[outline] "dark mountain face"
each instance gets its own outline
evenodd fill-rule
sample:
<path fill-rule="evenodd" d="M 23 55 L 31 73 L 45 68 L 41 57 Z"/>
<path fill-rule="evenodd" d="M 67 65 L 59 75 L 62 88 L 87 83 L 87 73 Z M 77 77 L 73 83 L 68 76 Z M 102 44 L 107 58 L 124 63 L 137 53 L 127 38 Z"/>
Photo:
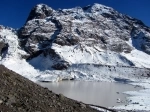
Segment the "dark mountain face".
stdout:
<path fill-rule="evenodd" d="M 130 53 L 133 48 L 127 43 L 131 39 L 133 42 L 133 47 L 141 50 L 149 54 L 150 54 L 150 37 L 149 33 L 150 31 L 149 27 L 145 26 L 141 21 L 119 13 L 113 9 L 99 4 L 95 4 L 91 6 L 83 7 L 85 8 L 78 7 L 71 9 L 64 9 L 56 11 L 44 4 L 41 4 L 34 7 L 30 13 L 26 23 L 19 31 L 19 37 L 21 40 L 21 44 L 25 49 L 28 53 L 33 54 L 30 52 L 34 52 L 44 51 L 47 49 L 51 49 L 53 43 L 63 46 L 68 45 L 66 46 L 71 46 L 81 44 L 85 44 L 88 46 L 98 45 L 101 49 L 117 52 L 123 52 Z M 142 40 L 138 44 L 138 46 L 134 45 L 134 41 L 140 40 L 138 39 Z"/>
<path fill-rule="evenodd" d="M 40 5 L 35 6 L 31 11 L 28 18 L 27 19 L 27 23 L 29 20 L 36 19 L 43 19 L 47 17 L 52 15 L 53 9 L 44 4 L 40 4 Z"/>
<path fill-rule="evenodd" d="M 135 66 L 139 66 L 134 60 L 136 59 L 130 59 L 128 55 L 133 51 L 137 50 L 138 51 L 144 52 L 149 55 L 150 53 L 150 28 L 145 25 L 139 20 L 120 13 L 109 7 L 103 5 L 97 4 L 91 5 L 81 8 L 82 7 L 77 7 L 70 9 L 63 9 L 55 10 L 44 4 L 39 4 L 32 9 L 30 13 L 24 26 L 18 30 L 18 34 L 19 48 L 27 53 L 21 54 L 20 52 L 21 58 L 25 59 L 30 62 L 31 61 L 30 65 L 34 66 L 35 65 L 31 62 L 38 57 L 40 58 L 41 56 L 48 60 L 49 63 L 47 68 L 51 68 L 59 70 L 66 69 L 70 66 L 74 64 L 85 63 L 90 63 L 106 65 L 108 64 L 110 65 Z M 0 51 L 3 52 L 3 50 L 7 49 L 9 45 L 6 41 L 5 36 L 1 36 L 1 41 Z M 141 66 L 146 63 L 144 61 Z M 40 66 L 45 66 L 45 63 Z"/>

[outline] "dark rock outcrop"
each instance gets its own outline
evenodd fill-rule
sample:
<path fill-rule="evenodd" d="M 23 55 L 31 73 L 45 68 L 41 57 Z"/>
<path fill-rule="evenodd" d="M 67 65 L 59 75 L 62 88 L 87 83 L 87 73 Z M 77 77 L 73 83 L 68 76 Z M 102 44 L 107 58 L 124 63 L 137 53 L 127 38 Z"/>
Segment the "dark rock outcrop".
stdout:
<path fill-rule="evenodd" d="M 40 4 L 36 6 L 35 6 L 31 11 L 28 18 L 27 17 L 27 21 L 34 19 L 44 19 L 44 18 L 49 16 L 52 15 L 53 9 L 44 4 Z"/>

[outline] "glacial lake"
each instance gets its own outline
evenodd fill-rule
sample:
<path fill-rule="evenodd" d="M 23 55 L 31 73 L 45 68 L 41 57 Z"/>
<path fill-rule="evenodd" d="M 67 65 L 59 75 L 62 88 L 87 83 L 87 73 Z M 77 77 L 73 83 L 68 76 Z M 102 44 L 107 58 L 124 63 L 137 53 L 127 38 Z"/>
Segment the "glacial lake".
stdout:
<path fill-rule="evenodd" d="M 50 83 L 44 82 L 36 82 L 40 85 L 47 88 L 55 93 L 60 94 L 60 93 L 69 98 L 86 103 L 87 104 L 92 104 L 101 106 L 106 107 L 110 107 L 119 105 L 124 104 L 126 104 L 126 98 L 128 95 L 122 93 L 122 92 L 129 91 L 137 91 L 141 89 L 141 87 L 137 87 L 127 84 L 120 83 L 108 82 L 98 82 L 80 81 L 63 81 L 59 82 L 54 82 Z M 118 103 L 119 102 L 121 103 Z"/>

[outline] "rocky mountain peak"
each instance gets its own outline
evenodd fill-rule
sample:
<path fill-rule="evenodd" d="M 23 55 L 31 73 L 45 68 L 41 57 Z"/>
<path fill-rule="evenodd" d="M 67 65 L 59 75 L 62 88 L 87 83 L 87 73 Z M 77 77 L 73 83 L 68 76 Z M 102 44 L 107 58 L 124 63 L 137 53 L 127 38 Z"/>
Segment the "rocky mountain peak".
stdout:
<path fill-rule="evenodd" d="M 100 12 L 103 13 L 110 13 L 108 12 L 113 11 L 113 8 L 109 7 L 106 6 L 101 4 L 95 3 L 96 4 L 85 6 L 87 7 L 83 7 L 84 12 L 85 11 L 88 11 L 92 13 Z"/>
<path fill-rule="evenodd" d="M 52 14 L 53 10 L 53 9 L 45 4 L 39 4 L 35 6 L 31 11 L 28 17 L 27 21 L 34 19 L 44 19 L 46 17 L 50 16 Z"/>
<path fill-rule="evenodd" d="M 104 65 L 103 60 L 94 62 L 94 52 L 104 51 L 103 55 L 107 55 L 107 52 L 117 53 L 118 61 L 116 59 L 114 64 L 110 56 L 108 56 L 108 60 L 110 60 L 109 64 L 113 64 L 117 65 L 119 60 L 123 60 L 119 63 L 122 65 L 134 65 L 130 60 L 121 55 L 122 52 L 126 54 L 131 53 L 134 49 L 139 50 L 148 54 L 150 54 L 150 28 L 146 26 L 139 20 L 120 13 L 116 11 L 112 8 L 99 4 L 95 3 L 94 5 L 90 5 L 82 8 L 81 7 L 77 7 L 69 9 L 60 9 L 55 11 L 51 8 L 46 5 L 42 4 L 36 5 L 32 10 L 29 16 L 25 25 L 19 30 L 19 34 L 20 42 L 22 47 L 26 52 L 30 54 L 29 59 L 39 56 L 43 54 L 45 56 L 49 56 L 55 60 L 55 69 L 58 67 L 58 69 L 68 67 L 70 63 L 76 63 L 80 60 L 75 56 L 73 61 L 70 55 L 74 55 L 74 52 L 68 50 L 70 53 L 69 57 L 64 57 L 66 56 L 63 52 L 63 48 L 67 46 L 71 49 L 75 48 L 81 52 L 85 52 L 81 57 L 80 55 L 81 60 L 85 60 L 84 59 L 89 52 L 93 57 L 92 58 L 90 63 L 96 63 L 100 63 Z M 60 67 L 56 66 L 63 62 L 65 64 Z M 95 55 L 97 60 L 102 56 Z M 57 50 L 59 45 L 62 50 Z M 89 63 L 88 60 L 82 62 Z"/>
<path fill-rule="evenodd" d="M 23 54 L 20 53 L 21 57 L 25 59 L 30 62 L 30 64 L 40 70 L 55 69 L 59 70 L 66 69 L 70 66 L 77 64 L 90 63 L 106 65 L 111 65 L 115 66 L 119 65 L 124 66 L 136 66 L 140 67 L 143 66 L 147 67 L 149 65 L 142 61 L 136 63 L 135 60 L 137 60 L 133 58 L 129 58 L 131 53 L 136 52 L 144 53 L 145 57 L 150 54 L 150 28 L 145 25 L 139 20 L 120 13 L 116 11 L 112 8 L 96 3 L 96 4 L 87 6 L 82 8 L 81 7 L 77 7 L 69 9 L 64 9 L 54 10 L 48 6 L 44 4 L 39 4 L 34 7 L 31 11 L 27 20 L 25 24 L 18 32 L 18 38 L 14 37 L 20 46 L 21 50 L 27 52 Z M 132 54 L 136 57 L 139 55 Z M 3 45 L 1 49 L 7 45 Z M 46 60 L 44 61 L 38 61 L 40 60 Z M 8 43 L 12 44 L 11 42 Z"/>

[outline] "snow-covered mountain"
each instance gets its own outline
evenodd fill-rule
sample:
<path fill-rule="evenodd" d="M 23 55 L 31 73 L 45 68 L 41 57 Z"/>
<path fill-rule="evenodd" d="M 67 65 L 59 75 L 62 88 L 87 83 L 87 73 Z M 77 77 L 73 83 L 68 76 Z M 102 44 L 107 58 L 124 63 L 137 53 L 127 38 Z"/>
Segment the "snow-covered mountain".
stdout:
<path fill-rule="evenodd" d="M 56 81 L 64 79 L 73 79 L 96 80 L 114 80 L 119 77 L 120 78 L 130 79 L 134 77 L 135 78 L 144 78 L 150 75 L 150 28 L 145 25 L 139 20 L 120 13 L 109 7 L 99 4 L 90 5 L 82 8 L 81 7 L 77 7 L 70 9 L 63 9 L 55 10 L 48 6 L 44 4 L 39 4 L 32 9 L 26 22 L 22 28 L 17 31 L 13 29 L 0 26 L 0 41 L 1 63 L 10 69 L 15 71 L 20 74 L 32 80 Z"/>

